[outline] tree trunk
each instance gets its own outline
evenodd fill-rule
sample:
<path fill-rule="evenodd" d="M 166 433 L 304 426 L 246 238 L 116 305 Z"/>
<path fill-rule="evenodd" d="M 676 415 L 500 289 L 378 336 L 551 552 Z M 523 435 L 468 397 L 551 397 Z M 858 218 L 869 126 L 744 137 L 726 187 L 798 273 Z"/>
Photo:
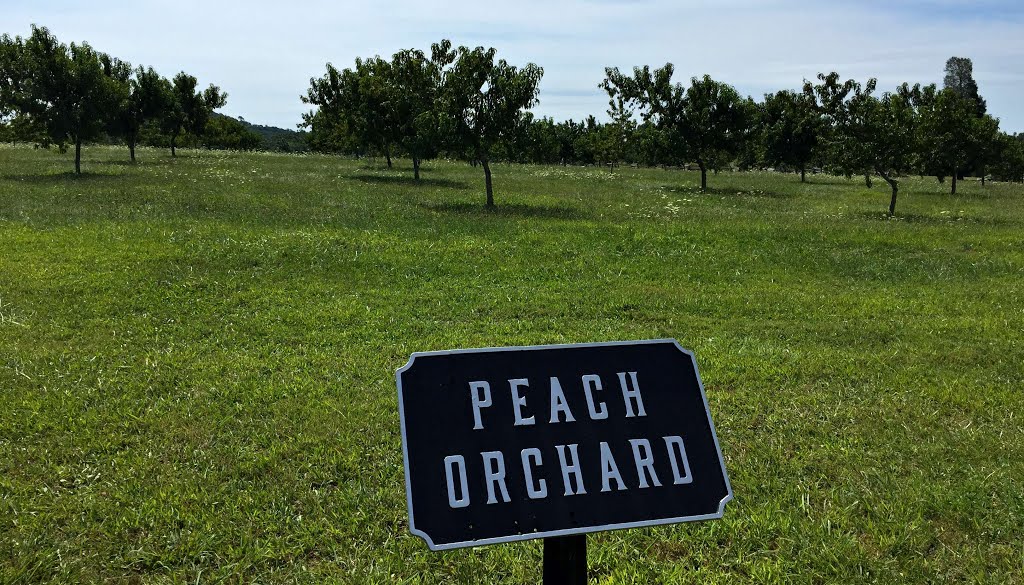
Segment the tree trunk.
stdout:
<path fill-rule="evenodd" d="M 865 173 L 864 177 L 865 179 L 865 184 L 867 188 L 872 188 L 872 181 L 871 177 L 869 173 Z"/>
<path fill-rule="evenodd" d="M 485 174 L 486 196 L 486 205 L 489 209 L 494 207 L 492 181 L 491 173 L 487 159 L 481 159 L 481 163 Z"/>
<path fill-rule="evenodd" d="M 898 189 L 898 182 L 885 174 L 879 173 L 882 178 L 891 186 L 892 192 L 889 208 L 889 215 L 890 217 L 894 216 L 897 199 Z"/>
<path fill-rule="evenodd" d="M 384 147 L 386 159 L 388 169 L 392 169 L 392 160 L 390 154 L 390 149 L 388 145 L 385 145 L 385 149 Z"/>
<path fill-rule="evenodd" d="M 697 161 L 701 174 L 701 192 L 706 194 L 707 190 L 707 175 L 706 166 L 702 159 L 698 158 Z"/>
<path fill-rule="evenodd" d="M 175 150 L 176 143 L 176 139 L 177 133 L 172 133 L 170 142 L 172 157 L 176 157 L 176 148 Z"/>
<path fill-rule="evenodd" d="M 414 174 L 414 179 L 419 182 L 420 179 L 420 162 L 418 156 L 413 156 Z"/>
<path fill-rule="evenodd" d="M 957 186 L 958 178 L 957 171 L 954 169 L 952 176 L 951 185 L 951 195 L 956 195 L 957 191 Z"/>
<path fill-rule="evenodd" d="M 75 172 L 77 175 L 81 175 L 81 138 L 76 137 L 75 144 Z"/>
<path fill-rule="evenodd" d="M 981 173 L 980 171 L 981 181 L 981 186 L 984 187 L 985 185 L 985 171 L 984 167 L 981 167 Z"/>
<path fill-rule="evenodd" d="M 806 181 L 806 171 L 805 167 L 801 166 L 800 171 L 800 175 L 801 183 L 805 183 Z"/>
<path fill-rule="evenodd" d="M 134 138 L 129 138 L 129 142 L 128 144 L 130 152 L 130 161 L 135 164 L 136 161 L 135 151 L 136 147 L 136 143 Z"/>

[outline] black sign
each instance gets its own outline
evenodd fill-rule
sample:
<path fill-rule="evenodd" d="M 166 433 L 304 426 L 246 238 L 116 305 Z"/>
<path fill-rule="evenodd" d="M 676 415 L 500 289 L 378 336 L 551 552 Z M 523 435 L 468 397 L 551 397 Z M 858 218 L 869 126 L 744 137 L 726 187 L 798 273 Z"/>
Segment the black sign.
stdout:
<path fill-rule="evenodd" d="M 415 353 L 397 375 L 410 530 L 437 550 L 587 532 L 720 518 L 732 494 L 693 354 L 672 340 L 479 349 Z"/>

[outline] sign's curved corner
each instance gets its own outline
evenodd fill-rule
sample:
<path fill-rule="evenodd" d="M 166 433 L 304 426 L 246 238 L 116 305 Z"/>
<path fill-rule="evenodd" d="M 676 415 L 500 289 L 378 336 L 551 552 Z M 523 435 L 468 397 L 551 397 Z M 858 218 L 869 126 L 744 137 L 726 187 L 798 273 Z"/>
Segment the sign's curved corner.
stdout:
<path fill-rule="evenodd" d="M 692 358 L 695 362 L 696 359 L 695 352 L 682 346 L 680 342 L 674 338 L 668 338 L 664 341 L 669 341 L 682 353 L 687 355 Z"/>
<path fill-rule="evenodd" d="M 418 352 L 412 354 L 404 365 L 395 370 L 395 375 L 400 387 L 401 382 L 400 378 L 402 374 L 411 368 L 414 364 L 417 358 L 420 354 Z"/>

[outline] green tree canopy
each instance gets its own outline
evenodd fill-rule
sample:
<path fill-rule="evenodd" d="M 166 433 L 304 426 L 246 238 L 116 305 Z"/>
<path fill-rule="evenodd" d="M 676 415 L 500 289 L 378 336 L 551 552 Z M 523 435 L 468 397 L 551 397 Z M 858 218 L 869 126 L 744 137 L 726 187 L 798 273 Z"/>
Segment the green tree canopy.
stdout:
<path fill-rule="evenodd" d="M 126 62 L 113 60 L 106 67 L 108 76 L 113 78 L 118 88 L 116 106 L 112 114 L 109 130 L 111 135 L 123 138 L 127 144 L 132 162 L 136 160 L 135 152 L 143 125 L 150 120 L 159 120 L 172 106 L 171 84 L 151 68 L 138 67 L 132 71 Z"/>
<path fill-rule="evenodd" d="M 715 168 L 736 155 L 746 136 L 752 117 L 751 108 L 732 86 L 714 80 L 708 75 L 693 78 L 689 88 L 671 81 L 675 66 L 668 62 L 664 67 L 652 71 L 648 66 L 635 67 L 632 76 L 624 75 L 616 68 L 606 68 L 606 77 L 600 86 L 609 94 L 611 110 L 636 107 L 645 122 L 651 122 L 662 134 L 665 147 L 663 154 L 667 157 L 681 162 L 684 157 L 690 157 L 696 161 L 701 171 L 701 190 L 707 191 L 707 168 Z"/>
<path fill-rule="evenodd" d="M 28 119 L 45 134 L 47 139 L 61 146 L 71 142 L 75 148 L 75 173 L 81 174 L 81 147 L 83 142 L 96 137 L 103 131 L 116 102 L 117 90 L 115 82 L 104 74 L 103 63 L 108 58 L 97 52 L 87 43 L 63 45 L 46 28 L 33 26 L 32 33 L 27 39 L 4 37 L 0 51 L 0 66 L 4 67 L 0 79 L 0 99 L 6 112 L 15 110 Z"/>
<path fill-rule="evenodd" d="M 916 156 L 915 144 L 918 119 L 909 87 L 903 86 L 897 92 L 884 94 L 879 98 L 874 95 L 878 80 L 871 78 L 863 86 L 852 79 L 840 84 L 838 74 L 820 75 L 821 84 L 814 86 L 832 130 L 828 133 L 829 146 L 838 166 L 847 174 L 875 173 L 889 184 L 891 191 L 889 215 L 895 214 L 899 185 L 898 177 L 913 169 Z"/>
<path fill-rule="evenodd" d="M 355 128 L 357 123 L 353 103 L 357 100 L 358 78 L 351 69 L 339 70 L 332 63 L 327 63 L 324 77 L 310 79 L 310 86 L 305 95 L 300 97 L 303 103 L 317 106 L 315 110 L 303 114 L 302 126 L 310 129 L 311 143 L 316 150 L 327 152 L 359 152 L 360 146 L 359 134 Z"/>
<path fill-rule="evenodd" d="M 306 95 L 302 97 L 303 102 L 317 106 L 318 110 L 304 116 L 304 124 L 313 128 L 315 139 L 333 135 L 342 130 L 351 136 L 351 141 L 341 141 L 348 146 L 354 146 L 356 152 L 381 152 L 386 158 L 388 166 L 392 167 L 391 150 L 398 138 L 398 93 L 393 82 L 391 63 L 379 57 L 366 59 L 357 58 L 353 69 L 339 70 L 328 62 L 326 74 L 320 78 L 312 78 Z"/>
<path fill-rule="evenodd" d="M 439 114 L 437 105 L 440 94 L 440 82 L 442 70 L 446 63 L 451 44 L 447 41 L 434 45 L 432 56 L 428 58 L 421 50 L 409 49 L 400 51 L 394 55 L 390 64 L 391 79 L 389 96 L 390 110 L 395 128 L 393 134 L 399 144 L 412 158 L 415 181 L 420 179 L 420 163 L 423 159 L 435 157 L 442 138 L 439 134 Z"/>
<path fill-rule="evenodd" d="M 203 91 L 197 90 L 198 82 L 196 78 L 184 72 L 180 72 L 173 79 L 167 99 L 167 104 L 162 121 L 162 129 L 169 135 L 172 156 L 176 156 L 176 140 L 185 131 L 197 136 L 202 135 L 212 112 L 226 105 L 227 94 L 222 92 L 217 86 L 211 84 Z M 161 84 L 165 91 L 168 86 Z"/>
<path fill-rule="evenodd" d="M 1024 182 L 1024 134 L 1012 135 L 1005 133 L 999 134 L 996 159 L 992 164 L 993 175 L 999 180 L 1018 182 Z"/>
<path fill-rule="evenodd" d="M 980 95 L 978 85 L 973 76 L 973 63 L 970 58 L 958 57 L 951 57 L 945 62 L 944 89 L 950 90 L 962 98 L 971 100 L 974 114 L 979 118 L 987 112 L 987 103 Z"/>
<path fill-rule="evenodd" d="M 985 164 L 993 158 L 998 137 L 998 121 L 987 115 L 978 116 L 975 102 L 949 88 L 938 91 L 932 85 L 916 92 L 915 96 L 921 116 L 921 121 L 918 131 L 918 147 L 924 168 L 943 176 L 948 172 L 951 177 L 951 193 L 956 195 L 958 178 L 969 166 L 978 165 L 983 169 Z"/>
<path fill-rule="evenodd" d="M 801 178 L 801 182 L 805 181 L 806 169 L 818 153 L 819 142 L 821 138 L 823 122 L 812 85 L 807 82 L 800 93 L 786 90 L 766 95 L 760 111 L 759 139 L 763 161 L 774 166 L 784 165 L 799 170 Z"/>
<path fill-rule="evenodd" d="M 525 111 L 537 103 L 538 86 L 544 70 L 531 62 L 521 68 L 510 65 L 504 60 L 495 60 L 496 49 L 477 47 L 472 49 L 462 46 L 456 52 L 452 65 L 443 75 L 442 98 L 447 115 L 442 116 L 441 122 L 454 147 L 480 162 L 485 174 L 486 200 L 488 208 L 494 206 L 491 171 L 489 166 L 493 148 L 504 138 L 513 135 L 529 120 Z"/>

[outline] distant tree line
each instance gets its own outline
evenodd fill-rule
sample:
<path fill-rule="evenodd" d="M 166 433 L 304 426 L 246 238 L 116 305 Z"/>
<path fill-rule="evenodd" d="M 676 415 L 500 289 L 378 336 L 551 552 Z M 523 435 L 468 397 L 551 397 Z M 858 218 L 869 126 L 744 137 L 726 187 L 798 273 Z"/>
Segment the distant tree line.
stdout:
<path fill-rule="evenodd" d="M 81 152 L 83 144 L 96 141 L 121 142 L 127 146 L 131 162 L 135 161 L 137 144 L 170 148 L 173 157 L 180 146 L 241 149 L 255 149 L 265 145 L 262 134 L 245 123 L 214 112 L 226 104 L 227 94 L 214 85 L 201 89 L 195 76 L 182 72 L 169 79 L 161 76 L 153 68 L 133 67 L 127 62 L 95 50 L 87 43 L 64 45 L 45 28 L 33 26 L 29 38 L 0 36 L 0 140 L 58 146 L 62 150 L 74 147 L 76 173 L 81 173 Z M 305 150 L 299 144 L 280 142 L 281 150 Z"/>
<path fill-rule="evenodd" d="M 452 49 L 449 40 L 432 46 L 431 56 L 414 49 L 401 51 L 388 60 L 377 57 L 356 60 L 354 68 L 341 70 L 328 63 L 326 76 L 314 79 L 303 101 L 317 108 L 304 116 L 314 150 L 386 157 L 388 167 L 396 153 L 411 156 L 417 180 L 421 161 L 441 154 L 463 158 L 484 167 L 489 205 L 493 204 L 488 163 L 497 160 L 531 163 L 672 166 L 695 164 L 701 173 L 701 190 L 708 189 L 708 170 L 764 168 L 795 171 L 803 182 L 809 170 L 824 170 L 849 177 L 862 176 L 870 187 L 873 176 L 883 179 L 891 188 L 890 213 L 895 212 L 900 177 L 912 174 L 936 176 L 941 182 L 949 178 L 953 194 L 965 173 L 1011 181 L 1024 181 L 1024 136 L 1001 133 L 975 83 L 970 59 L 954 57 L 947 62 L 943 87 L 902 84 L 890 92 L 878 93 L 876 80 L 842 80 L 837 73 L 822 74 L 796 91 L 785 90 L 765 95 L 761 103 L 741 96 L 733 86 L 705 76 L 691 79 L 688 86 L 673 80 L 674 66 L 670 63 L 661 68 L 637 67 L 629 74 L 609 67 L 600 86 L 609 96 L 608 122 L 599 122 L 593 115 L 580 122 L 537 119 L 527 110 L 535 104 L 542 69 L 530 63 L 520 70 L 494 58 L 494 49 Z"/>

